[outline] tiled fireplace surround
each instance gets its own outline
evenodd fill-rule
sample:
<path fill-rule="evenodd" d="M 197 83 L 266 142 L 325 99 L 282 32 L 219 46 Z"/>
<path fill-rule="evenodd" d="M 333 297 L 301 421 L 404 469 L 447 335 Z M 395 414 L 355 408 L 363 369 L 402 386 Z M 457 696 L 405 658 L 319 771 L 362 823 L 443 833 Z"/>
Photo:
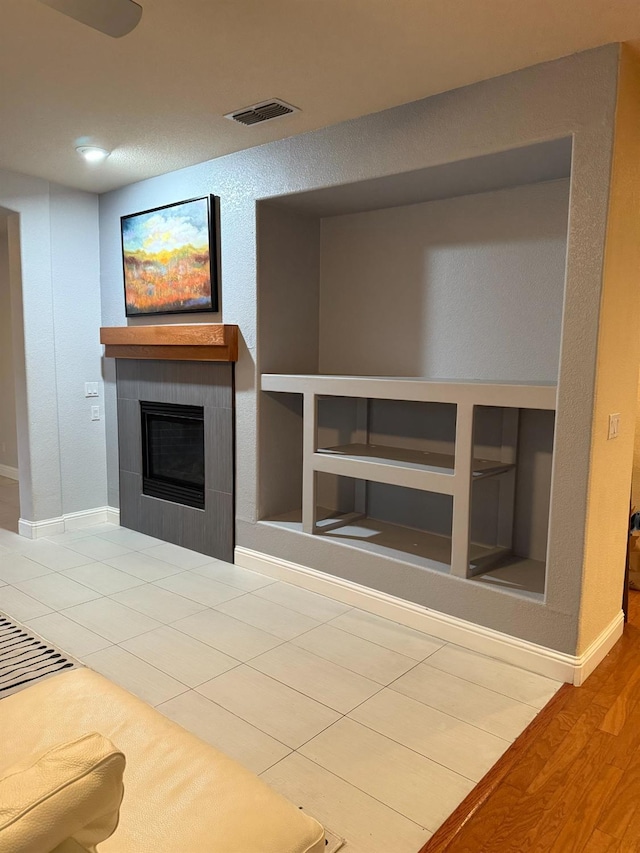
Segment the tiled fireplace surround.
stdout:
<path fill-rule="evenodd" d="M 228 562 L 233 562 L 234 528 L 234 409 L 233 364 L 212 362 L 116 359 L 120 488 L 120 522 L 123 526 Z M 157 402 L 204 407 L 205 481 L 205 509 L 197 509 L 142 494 L 142 448 L 140 401 Z"/>

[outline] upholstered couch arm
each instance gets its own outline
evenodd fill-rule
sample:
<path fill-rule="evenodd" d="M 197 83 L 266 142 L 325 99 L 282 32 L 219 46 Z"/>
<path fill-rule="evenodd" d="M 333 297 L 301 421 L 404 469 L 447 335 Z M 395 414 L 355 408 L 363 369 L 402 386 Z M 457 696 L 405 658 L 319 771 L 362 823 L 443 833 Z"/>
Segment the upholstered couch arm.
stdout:
<path fill-rule="evenodd" d="M 123 791 L 124 756 L 108 739 L 97 733 L 91 733 L 70 742 L 57 745 L 38 757 L 9 769 L 0 780 L 0 853 L 46 853 L 68 851 L 95 851 L 96 845 L 110 836 L 116 828 Z"/>

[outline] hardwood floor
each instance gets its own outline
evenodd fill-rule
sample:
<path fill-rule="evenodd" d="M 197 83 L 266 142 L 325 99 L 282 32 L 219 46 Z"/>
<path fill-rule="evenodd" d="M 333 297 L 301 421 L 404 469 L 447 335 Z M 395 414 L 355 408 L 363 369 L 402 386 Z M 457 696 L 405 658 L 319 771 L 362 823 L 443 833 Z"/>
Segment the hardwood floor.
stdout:
<path fill-rule="evenodd" d="M 640 592 L 630 592 L 629 619 L 622 639 L 581 688 L 565 685 L 463 803 L 439 829 L 419 853 L 569 853 L 640 853 Z"/>

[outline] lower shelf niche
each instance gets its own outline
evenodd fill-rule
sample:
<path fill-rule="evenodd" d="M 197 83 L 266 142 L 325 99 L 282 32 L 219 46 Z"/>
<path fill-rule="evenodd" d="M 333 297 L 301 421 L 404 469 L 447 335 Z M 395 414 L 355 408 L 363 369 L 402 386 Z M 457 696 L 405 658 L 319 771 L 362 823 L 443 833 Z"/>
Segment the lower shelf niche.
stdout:
<path fill-rule="evenodd" d="M 544 600 L 546 569 L 546 562 L 511 553 L 506 553 L 492 564 L 491 568 L 484 570 L 482 574 L 474 575 L 471 580 L 536 600 Z M 471 559 L 472 571 L 474 559 L 472 554 Z"/>
<path fill-rule="evenodd" d="M 451 552 L 452 498 L 447 495 L 318 472 L 317 478 L 316 535 L 347 545 L 444 573 L 450 573 Z M 265 520 L 292 530 L 302 531 L 302 510 L 296 510 Z M 478 556 L 488 550 L 481 546 Z"/>

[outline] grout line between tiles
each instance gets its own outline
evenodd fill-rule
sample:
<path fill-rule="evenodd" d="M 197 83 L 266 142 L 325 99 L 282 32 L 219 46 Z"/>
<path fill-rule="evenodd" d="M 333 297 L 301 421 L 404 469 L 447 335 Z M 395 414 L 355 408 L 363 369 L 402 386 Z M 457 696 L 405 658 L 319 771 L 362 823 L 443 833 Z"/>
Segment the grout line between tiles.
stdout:
<path fill-rule="evenodd" d="M 196 689 L 194 687 L 194 692 L 197 692 L 200 697 L 205 699 L 232 716 L 255 729 L 290 750 L 290 754 L 297 751 L 297 749 L 292 747 L 270 733 L 261 728 L 254 723 L 250 722 L 236 713 L 230 710 L 213 699 L 201 693 Z"/>
<path fill-rule="evenodd" d="M 416 750 L 389 734 L 381 732 L 370 725 L 360 720 L 355 719 L 350 716 L 351 711 L 344 715 L 351 721 L 371 731 L 379 736 L 386 738 L 396 744 L 433 764 L 441 767 L 457 776 L 470 782 L 474 785 L 478 785 L 483 776 L 490 770 L 493 764 L 486 768 L 479 780 L 475 779 L 437 760 L 430 756 Z M 499 737 L 504 743 L 504 750 L 496 761 L 505 753 L 512 743 Z M 458 718 L 451 717 L 452 721 Z"/>
<path fill-rule="evenodd" d="M 216 610 L 217 613 L 231 619 L 233 619 L 241 624 L 262 632 L 279 641 L 277 644 L 272 647 L 268 651 L 279 647 L 291 641 L 284 640 L 268 632 L 240 620 Z M 211 643 L 197 637 L 193 637 L 192 635 L 178 627 L 177 622 L 183 620 L 176 620 L 176 622 L 171 624 L 171 627 L 183 634 L 193 639 L 197 639 L 206 645 L 224 654 L 229 654 Z M 255 655 L 252 655 L 240 663 L 247 663 L 266 652 L 262 651 Z M 198 612 L 203 614 L 207 610 L 215 610 L 213 607 L 208 607 L 204 610 Z M 192 617 L 183 617 L 187 619 Z M 199 615 L 197 613 L 192 615 Z M 228 656 L 232 657 L 234 656 L 230 655 Z"/>
<path fill-rule="evenodd" d="M 330 770 L 326 767 L 308 756 L 299 752 L 302 746 L 307 744 L 303 744 L 294 751 L 298 753 L 301 757 L 309 761 L 324 771 L 329 773 L 349 785 L 363 794 L 384 806 L 407 820 L 411 821 L 415 825 L 433 834 L 438 827 L 432 829 L 424 824 L 419 823 L 390 804 L 385 802 L 369 792 L 342 776 L 334 770 Z M 333 725 L 340 721 L 336 721 Z"/>
<path fill-rule="evenodd" d="M 299 752 L 299 749 L 294 749 L 287 755 L 281 758 L 268 768 L 258 774 L 261 777 L 269 771 L 295 754 L 299 755 L 303 759 L 309 762 L 324 772 L 334 777 L 360 793 L 400 816 L 418 828 L 433 834 L 432 830 L 408 817 L 391 806 L 349 781 L 340 776 L 333 771 L 328 769 L 311 758 Z M 303 806 L 307 814 L 312 814 Z"/>
<path fill-rule="evenodd" d="M 268 673 L 263 672 L 247 662 L 246 666 L 248 666 L 254 671 L 275 681 L 307 698 L 328 709 L 336 713 L 341 715 L 341 717 L 347 716 L 351 711 L 345 713 L 319 700 L 315 696 L 310 696 L 299 689 L 294 687 L 278 678 Z M 367 698 L 371 698 L 384 689 L 384 685 L 379 685 L 380 689 L 375 691 L 372 695 Z M 263 655 L 259 655 L 251 659 L 253 661 L 262 656 Z M 287 645 L 291 641 L 286 641 L 281 645 Z M 347 668 L 341 667 L 348 673 L 352 671 L 345 669 Z M 357 707 L 363 703 L 358 703 L 358 705 L 354 706 L 353 710 Z M 268 654 L 268 652 L 264 652 L 263 654 Z M 378 684 L 378 682 L 374 682 L 372 683 Z M 321 657 L 320 660 L 324 660 Z"/>
<path fill-rule="evenodd" d="M 124 643 L 129 642 L 129 640 L 137 639 L 159 629 L 155 628 L 131 638 L 112 644 L 120 647 L 124 651 L 157 670 L 181 684 L 185 684 L 185 683 L 170 673 L 163 670 L 155 664 L 152 664 L 148 661 L 129 649 L 124 647 Z M 213 647 L 208 646 L 213 650 L 225 655 L 235 661 L 235 665 L 231 667 L 223 672 L 209 678 L 206 678 L 201 682 L 193 686 L 187 686 L 189 690 L 195 690 L 202 685 L 210 682 L 223 675 L 236 669 L 244 664 L 244 662 L 239 660 L 231 655 Z M 202 643 L 205 645 L 209 645 L 187 634 L 180 632 L 184 636 Z M 173 627 L 165 624 L 160 627 Z"/>
<path fill-rule="evenodd" d="M 562 684 L 558 682 L 558 686 L 554 692 L 545 700 L 541 707 L 514 697 L 501 691 L 493 689 L 452 672 L 446 669 L 443 669 L 432 664 L 427 663 L 431 668 L 472 685 L 508 699 L 521 705 L 525 705 L 539 713 L 555 694 Z M 517 667 L 512 667 L 517 671 L 528 672 Z M 453 644 L 445 644 L 448 646 L 453 646 Z M 486 658 L 489 660 L 496 660 L 491 658 Z M 427 658 L 423 663 L 427 662 Z"/>
<path fill-rule="evenodd" d="M 428 653 L 424 658 L 417 659 L 411 655 L 405 652 L 399 652 L 377 641 L 348 630 L 340 625 L 334 624 L 335 620 L 346 614 L 339 614 L 339 615 L 324 623 L 350 636 L 353 636 L 371 643 L 382 648 L 402 655 L 413 660 L 417 663 L 421 663 L 441 648 L 449 644 L 432 635 L 421 632 L 418 632 L 420 635 L 434 642 L 441 643 L 441 646 Z M 380 619 L 391 624 L 398 625 L 409 630 L 417 630 L 404 625 L 374 614 L 367 615 L 375 615 Z M 356 611 L 366 613 L 368 611 L 363 611 L 356 607 L 352 607 L 351 611 Z"/>

